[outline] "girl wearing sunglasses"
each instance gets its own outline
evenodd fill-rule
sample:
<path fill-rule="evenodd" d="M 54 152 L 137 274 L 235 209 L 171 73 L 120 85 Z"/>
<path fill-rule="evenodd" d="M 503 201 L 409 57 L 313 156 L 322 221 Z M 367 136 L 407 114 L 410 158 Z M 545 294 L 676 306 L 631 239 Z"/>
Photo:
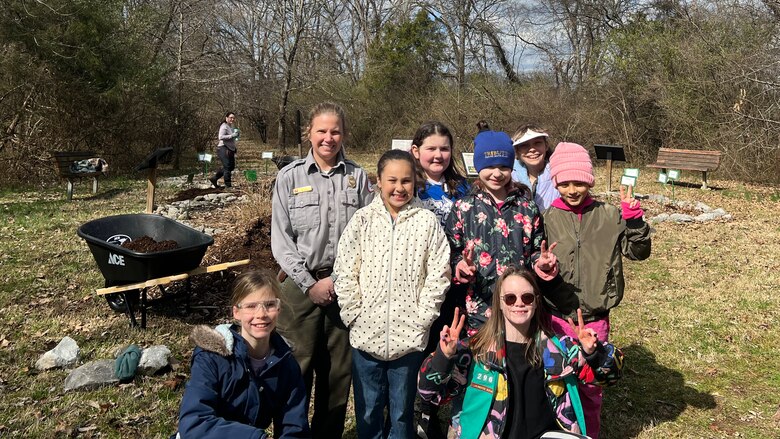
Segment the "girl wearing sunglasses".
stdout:
<path fill-rule="evenodd" d="M 497 281 L 488 320 L 473 337 L 459 341 L 465 318 L 457 310 L 451 325 L 443 328 L 436 352 L 426 359 L 420 370 L 418 388 L 421 399 L 440 405 L 452 400 L 452 427 L 455 438 L 538 438 L 547 431 L 561 430 L 586 435 L 584 421 L 576 387 L 577 381 L 604 385 L 613 384 L 622 374 L 623 354 L 612 345 L 600 342 L 594 330 L 584 327 L 580 317 L 577 325 L 569 318 L 569 324 L 578 337 L 557 336 L 550 331 L 533 273 L 509 266 Z"/>

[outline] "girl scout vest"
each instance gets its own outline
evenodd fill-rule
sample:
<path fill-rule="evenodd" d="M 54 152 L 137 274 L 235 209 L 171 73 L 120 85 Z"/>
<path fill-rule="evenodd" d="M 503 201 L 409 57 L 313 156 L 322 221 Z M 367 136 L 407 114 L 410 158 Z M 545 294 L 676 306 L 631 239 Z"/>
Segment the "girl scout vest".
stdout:
<path fill-rule="evenodd" d="M 489 411 L 491 410 L 499 381 L 499 371 L 488 369 L 485 365 L 475 359 L 470 366 L 469 373 L 470 380 L 464 396 L 460 417 L 461 439 L 475 439 L 479 437 L 488 418 Z M 568 375 L 563 379 L 571 400 L 582 434 L 587 436 L 583 410 L 577 386 L 577 378 L 573 375 Z M 569 360 L 569 352 L 563 348 L 557 336 L 552 335 L 551 339 L 555 345 L 564 357 L 567 363 Z M 507 380 L 501 380 L 504 386 L 508 386 Z M 502 389 L 506 393 L 508 389 Z"/>

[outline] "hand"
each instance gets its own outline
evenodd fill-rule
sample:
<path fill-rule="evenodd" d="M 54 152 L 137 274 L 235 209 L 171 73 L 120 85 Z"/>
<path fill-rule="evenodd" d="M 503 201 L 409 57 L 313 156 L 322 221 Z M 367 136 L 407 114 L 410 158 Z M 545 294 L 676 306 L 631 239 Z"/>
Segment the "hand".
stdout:
<path fill-rule="evenodd" d="M 620 197 L 621 203 L 627 203 L 630 209 L 635 209 L 639 202 L 635 197 L 634 199 L 633 190 L 633 185 L 628 185 L 626 190 L 626 186 L 620 185 Z"/>
<path fill-rule="evenodd" d="M 463 328 L 465 321 L 465 315 L 459 316 L 460 310 L 456 307 L 452 322 L 450 326 L 445 325 L 440 334 L 440 347 L 442 351 L 448 359 L 455 355 L 460 334 Z"/>
<path fill-rule="evenodd" d="M 473 242 L 470 242 L 463 251 L 463 259 L 456 265 L 455 272 L 455 277 L 454 279 L 456 284 L 466 284 L 471 282 L 474 280 L 474 276 L 476 272 L 476 266 L 473 260 L 474 246 Z"/>
<path fill-rule="evenodd" d="M 557 258 L 553 252 L 553 249 L 557 246 L 557 242 L 554 242 L 548 249 L 544 239 L 541 243 L 541 254 L 539 258 L 536 263 L 538 269 L 544 272 L 548 272 L 553 270 L 557 263 Z"/>
<path fill-rule="evenodd" d="M 336 299 L 333 281 L 330 277 L 326 277 L 326 278 L 319 280 L 309 288 L 307 294 L 310 300 L 315 304 L 321 306 L 325 306 L 330 304 Z"/>
<path fill-rule="evenodd" d="M 589 355 L 595 351 L 598 342 L 597 333 L 591 328 L 585 328 L 583 323 L 582 310 L 578 308 L 577 312 L 578 320 L 578 324 L 576 327 L 571 318 L 568 318 L 568 322 L 570 327 L 575 333 L 584 352 Z"/>

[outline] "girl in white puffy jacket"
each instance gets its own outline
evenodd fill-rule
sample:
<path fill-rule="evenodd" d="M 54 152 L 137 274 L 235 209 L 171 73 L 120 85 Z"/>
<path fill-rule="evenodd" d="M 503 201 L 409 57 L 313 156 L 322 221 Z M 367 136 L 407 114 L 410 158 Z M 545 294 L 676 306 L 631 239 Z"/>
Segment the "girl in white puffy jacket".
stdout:
<path fill-rule="evenodd" d="M 350 343 L 353 348 L 353 377 L 358 438 L 414 438 L 413 404 L 416 391 L 416 375 L 424 357 L 422 352 L 426 345 L 430 326 L 438 316 L 441 303 L 450 284 L 449 245 L 435 214 L 424 208 L 415 195 L 415 164 L 411 154 L 400 150 L 389 150 L 381 157 L 377 166 L 379 196 L 369 205 L 357 211 L 348 224 L 339 241 L 334 273 L 336 278 L 335 287 L 342 320 L 350 330 Z M 390 427 L 389 436 L 383 434 L 384 410 L 387 405 Z"/>

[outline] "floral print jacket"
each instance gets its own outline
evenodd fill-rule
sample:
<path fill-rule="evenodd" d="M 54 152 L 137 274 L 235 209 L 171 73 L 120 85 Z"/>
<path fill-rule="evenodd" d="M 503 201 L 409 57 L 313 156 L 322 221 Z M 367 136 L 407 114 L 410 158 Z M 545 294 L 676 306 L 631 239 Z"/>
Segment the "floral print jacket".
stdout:
<path fill-rule="evenodd" d="M 466 295 L 467 327 L 468 335 L 473 335 L 489 316 L 493 292 L 493 286 L 506 267 L 512 264 L 533 271 L 533 266 L 540 255 L 540 247 L 545 233 L 540 213 L 535 203 L 527 198 L 527 192 L 518 190 L 510 192 L 500 209 L 491 196 L 475 185 L 470 194 L 456 201 L 446 220 L 445 232 L 450 242 L 453 273 L 456 265 L 463 259 L 463 251 L 470 242 L 474 247 L 474 262 L 477 268 L 476 280 L 468 286 Z"/>
<path fill-rule="evenodd" d="M 439 348 L 422 363 L 418 379 L 418 392 L 422 400 L 438 405 L 452 401 L 452 428 L 455 439 L 460 439 L 464 423 L 471 422 L 481 423 L 480 439 L 499 439 L 503 431 L 508 408 L 509 382 L 504 355 L 490 351 L 482 364 L 495 375 L 498 381 L 492 397 L 492 403 L 486 419 L 461 419 L 460 415 L 464 407 L 464 396 L 474 377 L 473 356 L 467 339 L 459 342 L 455 356 L 448 359 Z M 546 334 L 540 333 L 537 338 L 539 350 L 543 363 L 547 397 L 562 429 L 580 434 L 582 430 L 576 419 L 574 407 L 564 382 L 567 376 L 574 375 L 578 381 L 588 384 L 611 385 L 621 378 L 624 358 L 622 352 L 612 344 L 599 342 L 594 353 L 587 355 L 581 351 L 578 340 L 565 336 L 559 336 L 560 345 L 566 350 L 564 354 Z"/>

